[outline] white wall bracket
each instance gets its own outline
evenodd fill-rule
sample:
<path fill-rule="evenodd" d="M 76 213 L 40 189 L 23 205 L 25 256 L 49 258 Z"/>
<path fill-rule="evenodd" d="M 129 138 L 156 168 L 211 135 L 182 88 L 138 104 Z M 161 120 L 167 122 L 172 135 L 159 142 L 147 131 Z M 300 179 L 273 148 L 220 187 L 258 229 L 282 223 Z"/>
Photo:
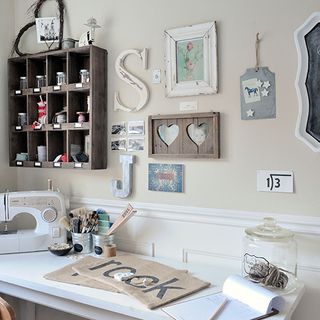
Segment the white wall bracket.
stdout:
<path fill-rule="evenodd" d="M 132 191 L 133 177 L 132 179 L 133 171 L 133 164 L 135 159 L 134 155 L 120 155 L 120 163 L 122 163 L 123 180 L 112 180 L 111 185 L 111 189 L 113 196 L 120 198 L 124 198 L 128 197 L 131 193 Z"/>

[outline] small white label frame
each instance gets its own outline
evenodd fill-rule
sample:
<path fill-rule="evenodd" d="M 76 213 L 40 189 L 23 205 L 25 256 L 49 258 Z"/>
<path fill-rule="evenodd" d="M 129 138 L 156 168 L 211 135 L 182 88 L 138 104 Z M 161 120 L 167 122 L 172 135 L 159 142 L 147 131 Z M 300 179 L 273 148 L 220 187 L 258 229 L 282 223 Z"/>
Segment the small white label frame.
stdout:
<path fill-rule="evenodd" d="M 74 164 L 74 168 L 82 168 L 82 165 L 84 165 L 80 162 L 75 162 Z"/>
<path fill-rule="evenodd" d="M 62 164 L 61 162 L 53 162 L 53 167 L 56 168 L 61 168 Z"/>
<path fill-rule="evenodd" d="M 257 191 L 262 192 L 275 192 L 292 193 L 294 192 L 293 187 L 293 171 L 275 171 L 261 170 L 257 170 Z"/>
<path fill-rule="evenodd" d="M 53 86 L 53 91 L 61 91 L 61 86 L 60 85 L 57 85 Z"/>
<path fill-rule="evenodd" d="M 15 90 L 15 95 L 22 95 L 22 90 Z"/>

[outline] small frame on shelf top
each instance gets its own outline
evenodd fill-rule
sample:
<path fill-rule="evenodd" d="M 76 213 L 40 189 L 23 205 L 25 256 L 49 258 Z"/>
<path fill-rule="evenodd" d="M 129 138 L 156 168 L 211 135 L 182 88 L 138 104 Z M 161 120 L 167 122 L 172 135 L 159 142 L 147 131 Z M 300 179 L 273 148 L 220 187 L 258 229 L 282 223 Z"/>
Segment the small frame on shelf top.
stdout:
<path fill-rule="evenodd" d="M 207 113 L 177 114 L 171 115 L 163 115 L 149 116 L 149 157 L 159 158 L 157 157 L 208 158 L 212 158 L 216 159 L 220 157 L 220 143 L 219 134 L 220 130 L 219 126 L 220 112 L 209 112 Z"/>

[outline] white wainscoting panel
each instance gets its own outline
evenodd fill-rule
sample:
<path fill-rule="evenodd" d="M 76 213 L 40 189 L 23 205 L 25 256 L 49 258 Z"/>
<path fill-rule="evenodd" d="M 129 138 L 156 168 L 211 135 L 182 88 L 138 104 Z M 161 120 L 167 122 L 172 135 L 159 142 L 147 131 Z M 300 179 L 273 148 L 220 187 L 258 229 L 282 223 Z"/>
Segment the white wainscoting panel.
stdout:
<path fill-rule="evenodd" d="M 154 257 L 155 256 L 154 251 L 154 243 L 147 243 L 131 240 L 129 240 L 125 238 L 117 237 L 117 234 L 115 237 L 115 242 L 117 246 L 117 250 L 118 249 L 122 251 L 129 252 L 142 255 Z"/>
<path fill-rule="evenodd" d="M 262 223 L 263 217 L 270 216 L 274 217 L 280 225 L 295 232 L 298 245 L 298 278 L 306 283 L 307 291 L 292 320 L 317 320 L 320 313 L 320 306 L 318 299 L 320 292 L 320 218 L 301 215 L 279 214 L 256 212 L 250 212 L 209 208 L 190 207 L 162 204 L 132 202 L 133 207 L 139 212 L 124 225 L 117 234 L 118 247 L 125 250 L 154 256 L 178 259 L 186 263 L 208 264 L 214 266 L 213 270 L 219 269 L 227 276 L 229 272 L 241 272 L 242 242 L 245 228 Z M 111 215 L 111 220 L 115 220 L 127 205 L 126 201 L 71 197 L 70 202 L 72 208 L 84 206 L 94 209 L 103 208 Z"/>

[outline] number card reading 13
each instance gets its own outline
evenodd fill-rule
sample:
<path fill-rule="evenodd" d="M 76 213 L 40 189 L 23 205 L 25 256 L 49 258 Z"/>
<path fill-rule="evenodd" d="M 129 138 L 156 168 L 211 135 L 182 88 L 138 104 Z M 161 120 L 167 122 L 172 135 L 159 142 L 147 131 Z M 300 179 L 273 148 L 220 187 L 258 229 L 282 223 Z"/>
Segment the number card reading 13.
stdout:
<path fill-rule="evenodd" d="M 272 192 L 282 192 L 293 193 L 293 172 L 291 171 L 275 171 L 257 170 L 257 191 Z"/>

